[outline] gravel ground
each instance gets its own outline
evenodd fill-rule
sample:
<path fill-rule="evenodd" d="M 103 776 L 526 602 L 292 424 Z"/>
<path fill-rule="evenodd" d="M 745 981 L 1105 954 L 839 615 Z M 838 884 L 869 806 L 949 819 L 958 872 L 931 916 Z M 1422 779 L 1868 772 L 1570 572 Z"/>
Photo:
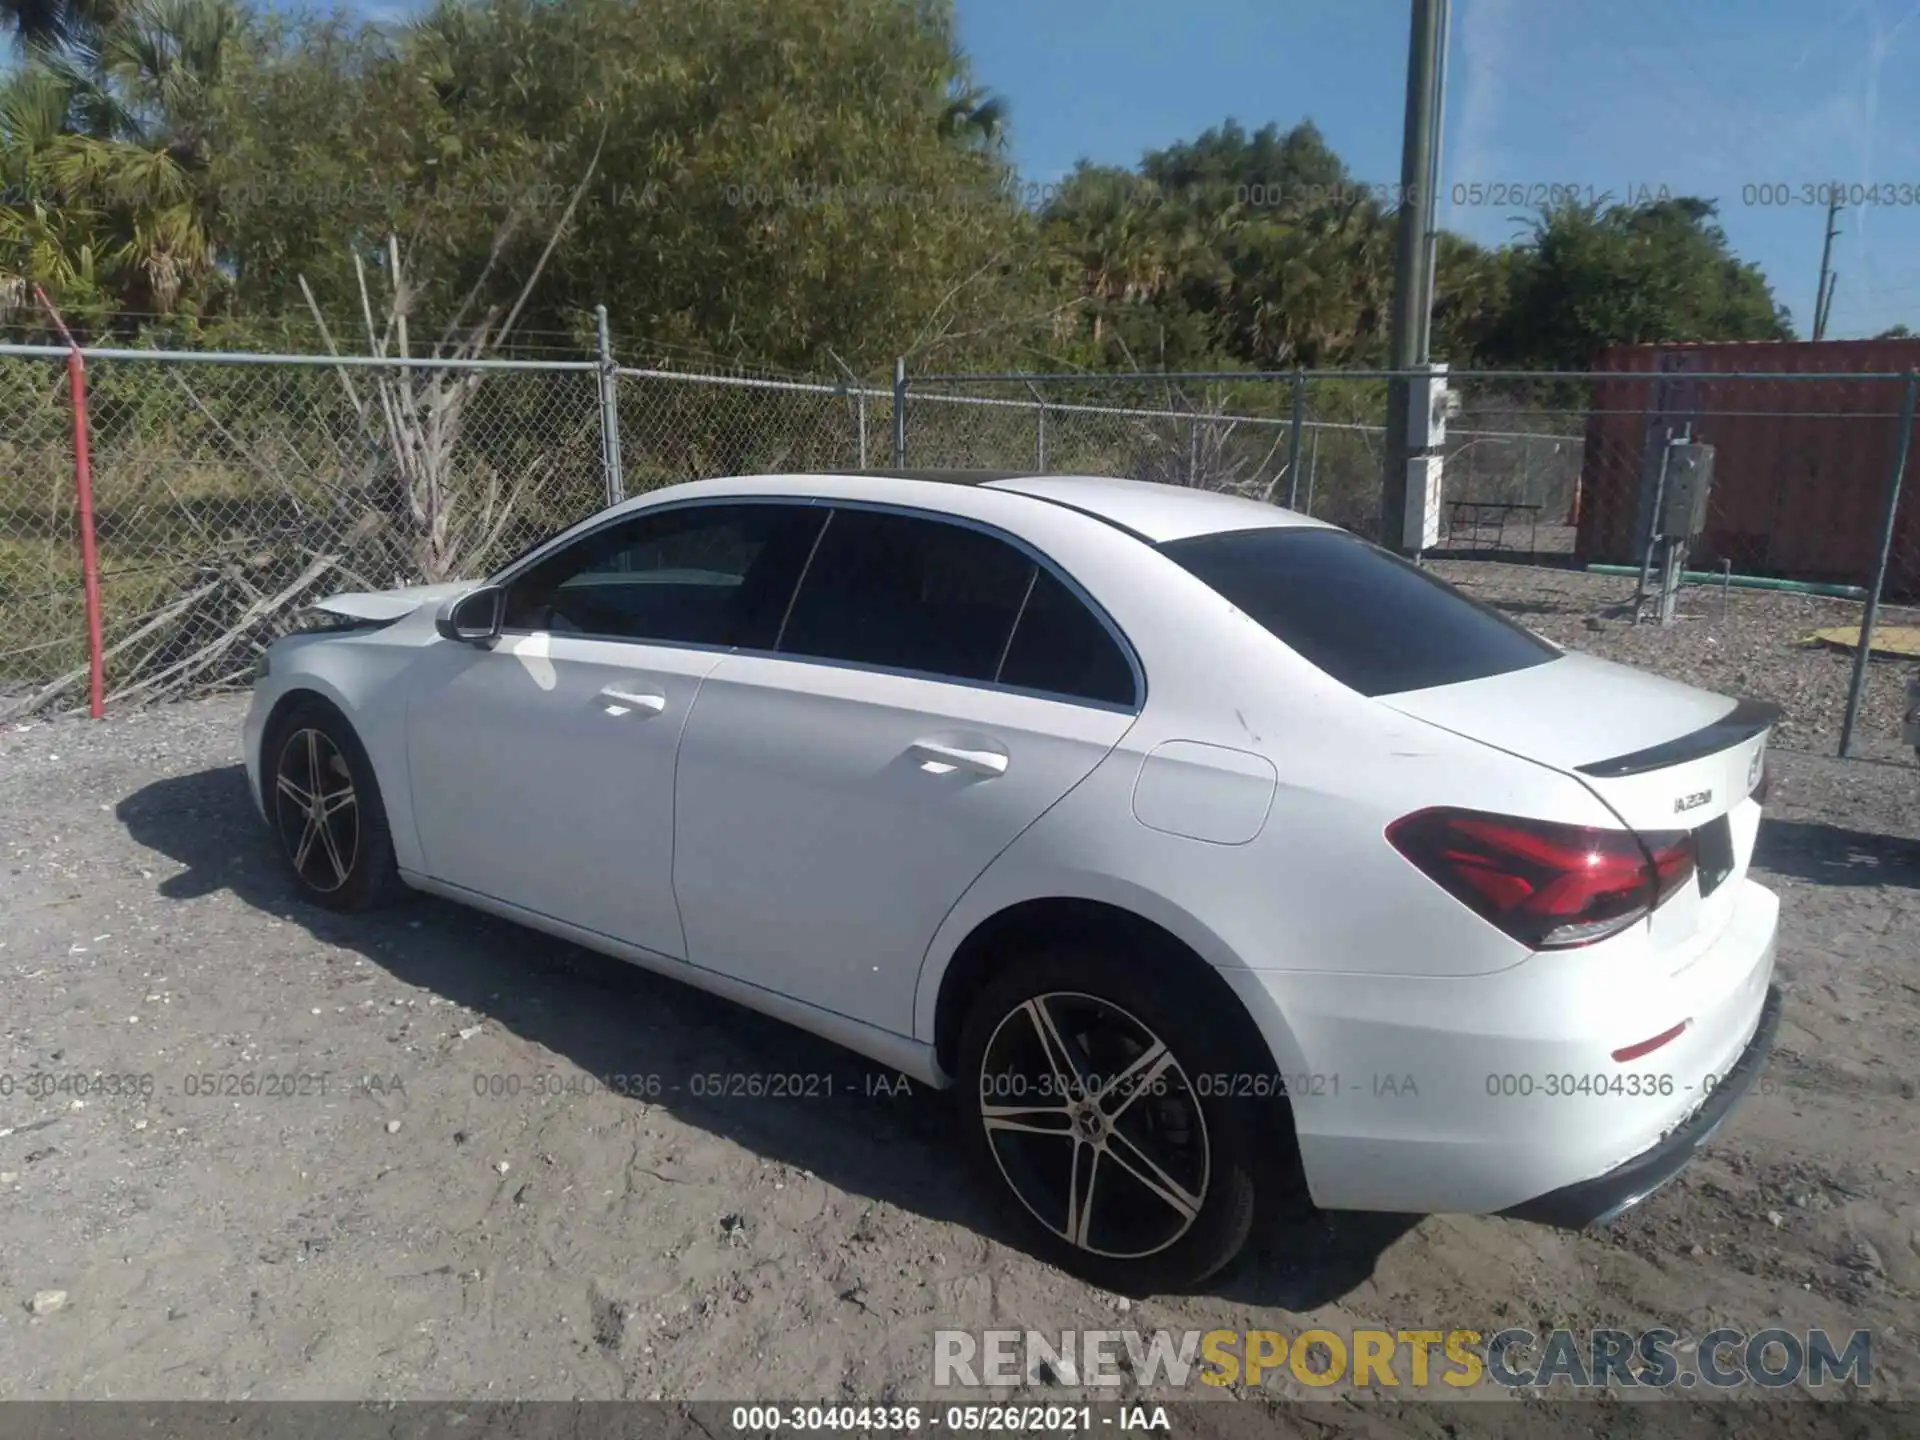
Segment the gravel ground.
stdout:
<path fill-rule="evenodd" d="M 0 1090 L 0 1398 L 881 1398 L 928 1396 L 933 1328 L 1303 1328 L 1593 1325 L 1874 1330 L 1875 1393 L 1920 1397 L 1920 1141 L 1912 1120 L 1920 1020 L 1920 826 L 1910 765 L 1831 759 L 1848 658 L 1798 648 L 1797 636 L 1850 611 L 1775 596 L 1689 597 L 1690 620 L 1664 635 L 1606 618 L 1621 588 L 1580 574 L 1449 564 L 1473 588 L 1563 641 L 1723 688 L 1774 696 L 1791 709 L 1756 872 L 1783 895 L 1782 975 L 1791 991 L 1776 1058 L 1762 1086 L 1682 1179 L 1608 1232 L 1568 1235 L 1495 1219 L 1325 1216 L 1263 1235 L 1255 1258 L 1203 1294 L 1123 1302 L 1040 1266 L 1012 1243 L 957 1165 L 943 1101 L 783 1025 L 543 937 L 425 897 L 370 918 L 338 918 L 294 901 L 244 792 L 236 696 L 113 718 L 35 723 L 0 733 Z M 1270 1414 L 1268 1435 L 1458 1433 L 1432 1407 L 1400 1401 L 1320 1422 L 1313 1406 Z M 701 1095 L 699 1076 L 728 1073 L 831 1075 L 834 1098 L 774 1101 Z M 1468 1433 L 1587 1433 L 1586 1422 L 1539 1400 L 1477 1409 Z M 31 1074 L 152 1076 L 151 1095 L 26 1094 Z M 284 1094 L 196 1093 L 198 1075 L 305 1075 Z M 1864 728 L 1884 737 L 1898 708 L 1893 671 L 1875 689 Z M 588 1090 L 587 1075 L 657 1075 L 657 1095 Z M 1766 1433 L 1812 1434 L 1814 1405 L 1771 1414 Z"/>

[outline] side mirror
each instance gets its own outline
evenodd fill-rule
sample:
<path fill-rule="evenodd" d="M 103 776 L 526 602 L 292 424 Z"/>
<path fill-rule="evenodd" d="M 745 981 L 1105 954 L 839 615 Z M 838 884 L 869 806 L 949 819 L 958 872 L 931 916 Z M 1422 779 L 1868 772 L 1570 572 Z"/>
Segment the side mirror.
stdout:
<path fill-rule="evenodd" d="M 436 616 L 436 630 L 442 638 L 478 646 L 487 646 L 499 636 L 504 612 L 505 590 L 499 586 L 483 586 L 454 598 L 443 605 Z"/>

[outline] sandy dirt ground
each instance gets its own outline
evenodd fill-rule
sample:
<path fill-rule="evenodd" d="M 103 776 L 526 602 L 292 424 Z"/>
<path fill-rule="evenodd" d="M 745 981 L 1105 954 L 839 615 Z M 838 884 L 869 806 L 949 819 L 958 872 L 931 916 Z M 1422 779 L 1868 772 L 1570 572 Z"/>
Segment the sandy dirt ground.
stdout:
<path fill-rule="evenodd" d="M 1633 631 L 1615 617 L 1621 585 L 1543 570 L 1461 565 L 1452 572 L 1559 640 L 1733 690 L 1774 692 L 1793 705 L 1755 871 L 1784 898 L 1780 975 L 1791 988 L 1776 1055 L 1762 1085 L 1682 1180 L 1609 1230 L 1571 1235 L 1495 1219 L 1326 1216 L 1264 1230 L 1249 1261 L 1199 1294 L 1121 1301 L 1035 1262 L 1002 1226 L 956 1157 L 943 1098 L 773 1021 L 535 934 L 425 897 L 367 918 L 340 918 L 295 902 L 246 795 L 239 748 L 240 696 L 90 722 L 58 719 L 0 732 L 0 1399 L 373 1399 L 414 1397 L 892 1399 L 929 1396 L 934 1329 L 1585 1327 L 1874 1331 L 1874 1394 L 1920 1397 L 1920 1153 L 1915 1058 L 1920 1040 L 1920 771 L 1888 740 L 1900 674 L 1875 674 L 1873 760 L 1829 758 L 1847 659 L 1797 645 L 1825 611 L 1776 597 L 1692 598 L 1678 632 Z M 1565 1417 L 1545 1399 L 1485 1408 L 1463 1429 L 1459 1407 L 1282 1408 L 1305 1387 L 1276 1377 L 1244 1400 L 1277 1434 L 1549 1434 Z M 723 1093 L 734 1076 L 823 1076 L 792 1100 Z M 1770 1423 L 1807 1434 L 1839 1407 L 1804 1404 Z"/>

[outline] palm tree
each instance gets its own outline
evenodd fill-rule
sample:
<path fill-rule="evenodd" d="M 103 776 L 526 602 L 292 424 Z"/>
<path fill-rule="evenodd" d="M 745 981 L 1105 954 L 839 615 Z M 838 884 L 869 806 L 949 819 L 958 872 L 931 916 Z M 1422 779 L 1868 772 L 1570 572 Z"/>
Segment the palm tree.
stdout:
<path fill-rule="evenodd" d="M 95 297 L 125 311 L 169 312 L 190 287 L 215 275 L 204 181 L 223 55 L 238 26 L 227 0 L 139 0 L 104 27 L 55 48 L 38 48 L 29 64 L 0 85 L 0 166 L 28 203 L 0 211 L 0 310 L 22 302 L 34 282 Z"/>
<path fill-rule="evenodd" d="M 1081 164 L 1047 211 L 1056 247 L 1078 271 L 1080 292 L 1093 302 L 1093 341 L 1102 342 L 1107 320 L 1115 308 L 1152 302 L 1166 293 L 1205 244 L 1205 232 L 1186 215 L 1169 209 L 1157 184 L 1127 172 Z"/>
<path fill-rule="evenodd" d="M 65 196 L 56 177 L 72 103 L 71 91 L 60 78 L 43 69 L 31 68 L 16 72 L 0 88 L 0 186 L 17 200 L 0 208 L 0 318 L 27 303 L 36 280 L 66 290 L 92 286 L 98 266 L 91 233 L 97 218 L 80 198 Z"/>
<path fill-rule="evenodd" d="M 86 39 L 117 19 L 121 8 L 118 0 L 0 0 L 0 26 L 11 29 L 20 45 L 30 50 L 46 49 Z"/>
<path fill-rule="evenodd" d="M 939 114 L 936 124 L 941 137 L 974 149 L 990 152 L 999 151 L 1004 143 L 1008 111 L 1005 100 L 979 87 L 955 83 L 949 90 L 948 99 Z"/>

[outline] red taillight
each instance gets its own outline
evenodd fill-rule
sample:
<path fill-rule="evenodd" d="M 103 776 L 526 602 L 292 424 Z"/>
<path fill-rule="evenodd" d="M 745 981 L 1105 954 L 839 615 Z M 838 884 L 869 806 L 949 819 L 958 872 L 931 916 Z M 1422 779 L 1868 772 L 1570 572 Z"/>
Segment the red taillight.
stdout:
<path fill-rule="evenodd" d="M 1657 908 L 1691 879 L 1696 870 L 1697 854 L 1693 835 L 1689 832 L 1660 832 L 1640 835 L 1640 841 L 1645 846 L 1656 873 L 1656 892 L 1651 908 Z"/>
<path fill-rule="evenodd" d="M 1386 837 L 1408 859 L 1451 894 L 1517 940 L 1535 949 L 1569 948 L 1589 944 L 1619 932 L 1647 915 L 1694 874 L 1695 852 L 1691 834 L 1676 831 L 1645 835 L 1443 808 L 1421 811 L 1395 821 Z"/>

